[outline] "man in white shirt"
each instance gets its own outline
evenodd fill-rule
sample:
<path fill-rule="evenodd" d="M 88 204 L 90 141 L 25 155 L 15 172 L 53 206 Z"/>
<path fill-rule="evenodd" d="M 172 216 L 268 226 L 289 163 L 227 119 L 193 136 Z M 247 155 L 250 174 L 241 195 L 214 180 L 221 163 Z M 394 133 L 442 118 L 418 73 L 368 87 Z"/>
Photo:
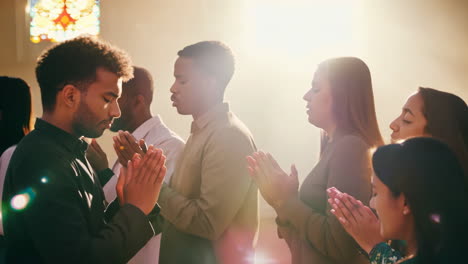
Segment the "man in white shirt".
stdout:
<path fill-rule="evenodd" d="M 150 106 L 152 102 L 154 86 L 152 76 L 146 69 L 134 66 L 134 78 L 130 80 L 122 85 L 122 95 L 118 101 L 121 111 L 121 118 L 115 119 L 110 130 L 118 133 L 118 136 L 114 136 L 114 147 L 119 157 L 112 167 L 112 173 L 108 168 L 108 164 L 102 164 L 97 164 L 96 160 L 96 156 L 105 156 L 105 154 L 94 139 L 90 146 L 88 157 L 99 174 L 103 187 L 106 199 L 109 203 L 116 198 L 116 186 L 118 177 L 122 164 L 126 164 L 133 154 L 129 147 L 124 147 L 132 144 L 137 147 L 140 145 L 135 141 L 143 139 L 146 144 L 151 144 L 158 148 L 162 149 L 163 153 L 166 157 L 166 164 L 167 170 L 165 181 L 168 183 L 173 171 L 179 155 L 182 151 L 184 147 L 184 141 L 164 124 L 159 115 L 152 116 Z M 158 263 L 160 243 L 160 235 L 153 238 L 133 257 L 129 263 L 134 264 L 153 264 Z"/>

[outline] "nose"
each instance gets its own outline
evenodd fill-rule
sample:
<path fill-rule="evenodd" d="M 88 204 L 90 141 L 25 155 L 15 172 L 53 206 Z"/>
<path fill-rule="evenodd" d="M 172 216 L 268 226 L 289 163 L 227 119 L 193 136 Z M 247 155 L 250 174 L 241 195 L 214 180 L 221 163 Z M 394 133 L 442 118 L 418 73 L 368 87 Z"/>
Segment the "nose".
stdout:
<path fill-rule="evenodd" d="M 171 87 L 170 90 L 170 92 L 174 94 L 175 92 L 176 94 L 177 86 L 176 88 L 176 83 L 174 82 Z"/>
<path fill-rule="evenodd" d="M 390 123 L 390 126 L 389 126 L 392 131 L 394 132 L 398 132 L 399 130 L 398 119 L 400 118 L 398 118 L 394 120 Z"/>
<path fill-rule="evenodd" d="M 305 94 L 303 97 L 303 101 L 304 99 L 307 103 L 308 102 L 311 100 L 311 93 L 312 89 L 309 89 Z"/>
<path fill-rule="evenodd" d="M 110 115 L 111 117 L 116 118 L 120 117 L 121 113 L 121 111 L 118 103 L 117 100 L 113 100 L 115 101 L 111 104 L 109 111 L 110 111 Z"/>

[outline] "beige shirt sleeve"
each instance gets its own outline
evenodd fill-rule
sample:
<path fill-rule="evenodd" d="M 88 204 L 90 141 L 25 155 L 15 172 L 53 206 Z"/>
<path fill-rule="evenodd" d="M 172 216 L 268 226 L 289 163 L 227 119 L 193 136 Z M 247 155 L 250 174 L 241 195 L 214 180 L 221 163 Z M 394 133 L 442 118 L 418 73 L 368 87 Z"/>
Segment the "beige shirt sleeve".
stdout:
<path fill-rule="evenodd" d="M 231 223 L 239 209 L 245 201 L 247 194 L 253 183 L 247 170 L 246 161 L 246 156 L 252 154 L 255 150 L 254 144 L 247 134 L 234 128 L 227 127 L 215 133 L 205 147 L 202 164 L 200 196 L 195 199 L 189 199 L 178 193 L 166 185 L 163 186 L 158 202 L 162 209 L 162 215 L 177 228 L 188 233 L 212 240 L 217 240 Z M 190 175 L 183 175 L 183 177 L 190 177 Z"/>
<path fill-rule="evenodd" d="M 302 238 L 310 243 L 316 249 L 324 255 L 338 262 L 342 262 L 348 260 L 357 254 L 357 245 L 352 238 L 348 235 L 334 215 L 330 213 L 331 209 L 327 202 L 326 213 L 324 214 L 315 211 L 298 199 L 295 199 L 278 211 L 281 218 L 288 221 L 303 237 Z M 371 173 L 368 148 L 364 141 L 357 137 L 353 136 L 346 136 L 338 142 L 334 152 L 330 158 L 329 165 L 327 188 L 334 186 L 340 190 L 353 196 L 367 204 L 369 200 L 371 192 L 370 181 L 370 173 Z"/>

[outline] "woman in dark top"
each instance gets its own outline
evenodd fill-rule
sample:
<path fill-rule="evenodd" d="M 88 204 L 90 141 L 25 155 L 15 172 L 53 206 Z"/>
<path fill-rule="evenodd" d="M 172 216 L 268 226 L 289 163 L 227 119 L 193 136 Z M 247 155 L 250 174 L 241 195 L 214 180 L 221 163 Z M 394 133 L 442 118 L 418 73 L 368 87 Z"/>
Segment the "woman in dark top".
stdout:
<path fill-rule="evenodd" d="M 467 178 L 468 154 L 468 108 L 465 102 L 459 97 L 453 94 L 429 88 L 419 88 L 419 90 L 408 98 L 405 104 L 402 108 L 402 113 L 389 125 L 393 132 L 391 136 L 393 142 L 415 137 L 419 137 L 423 136 L 435 138 L 447 144 L 456 155 L 465 171 L 465 175 Z M 333 199 L 329 200 L 334 208 L 332 212 L 336 215 L 350 235 L 354 238 L 364 251 L 370 253 L 375 245 L 382 249 L 386 245 L 378 243 L 385 241 L 379 233 L 380 224 L 376 216 L 372 213 L 370 209 L 348 194 L 340 194 L 340 197 L 334 197 L 341 192 L 334 188 L 330 190 L 330 195 Z M 380 259 L 379 263 L 393 263 L 402 258 L 403 252 L 396 251 L 387 245 L 386 250 L 387 254 L 380 254 L 387 257 L 383 262 Z M 347 200 L 354 204 L 361 204 L 361 206 L 353 207 L 349 210 L 345 207 L 336 206 L 335 198 L 339 201 L 344 197 L 343 203 Z M 376 255 L 370 254 L 371 262 Z M 354 219 L 359 221 L 349 221 Z"/>
<path fill-rule="evenodd" d="M 466 225 L 468 221 L 468 188 L 463 170 L 455 155 L 446 144 L 432 138 L 412 138 L 401 144 L 394 144 L 380 147 L 373 156 L 373 166 L 375 173 L 373 177 L 373 195 L 372 202 L 380 219 L 380 234 L 387 239 L 407 240 L 408 250 L 408 256 L 396 263 L 436 264 L 449 263 L 466 263 L 466 257 L 468 229 Z M 392 254 L 384 244 L 378 244 L 371 252 L 371 264 L 389 263 L 387 256 Z"/>
<path fill-rule="evenodd" d="M 307 103 L 308 122 L 323 130 L 320 160 L 304 181 L 298 193 L 297 172 L 293 165 L 290 177 L 281 169 L 271 155 L 260 152 L 248 157 L 249 169 L 266 201 L 276 210 L 279 237 L 285 239 L 292 253 L 292 263 L 318 263 L 322 264 L 335 263 L 367 263 L 365 257 L 359 254 L 358 247 L 353 240 L 345 231 L 337 220 L 330 212 L 330 208 L 327 202 L 327 188 L 335 185 L 358 197 L 368 199 L 371 193 L 370 180 L 371 175 L 369 150 L 383 144 L 376 118 L 370 72 L 366 64 L 358 58 L 342 57 L 327 60 L 321 63 L 315 73 L 311 88 L 303 98 Z"/>

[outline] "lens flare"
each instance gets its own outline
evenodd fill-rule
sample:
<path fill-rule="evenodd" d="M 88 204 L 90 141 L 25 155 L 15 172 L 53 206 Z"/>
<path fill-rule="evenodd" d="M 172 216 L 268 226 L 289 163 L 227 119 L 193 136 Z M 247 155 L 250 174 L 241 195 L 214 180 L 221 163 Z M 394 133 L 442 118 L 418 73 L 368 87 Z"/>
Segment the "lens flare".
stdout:
<path fill-rule="evenodd" d="M 27 208 L 27 206 L 31 203 L 35 196 L 35 190 L 34 192 L 32 188 L 27 188 L 27 189 L 21 192 L 16 195 L 11 199 L 10 204 L 11 208 L 15 211 L 21 211 Z"/>
<path fill-rule="evenodd" d="M 25 193 L 23 194 L 19 194 L 15 196 L 11 199 L 11 205 L 12 209 L 17 210 L 15 211 L 20 211 L 26 208 L 29 202 L 30 202 L 30 198 L 29 194 Z"/>

